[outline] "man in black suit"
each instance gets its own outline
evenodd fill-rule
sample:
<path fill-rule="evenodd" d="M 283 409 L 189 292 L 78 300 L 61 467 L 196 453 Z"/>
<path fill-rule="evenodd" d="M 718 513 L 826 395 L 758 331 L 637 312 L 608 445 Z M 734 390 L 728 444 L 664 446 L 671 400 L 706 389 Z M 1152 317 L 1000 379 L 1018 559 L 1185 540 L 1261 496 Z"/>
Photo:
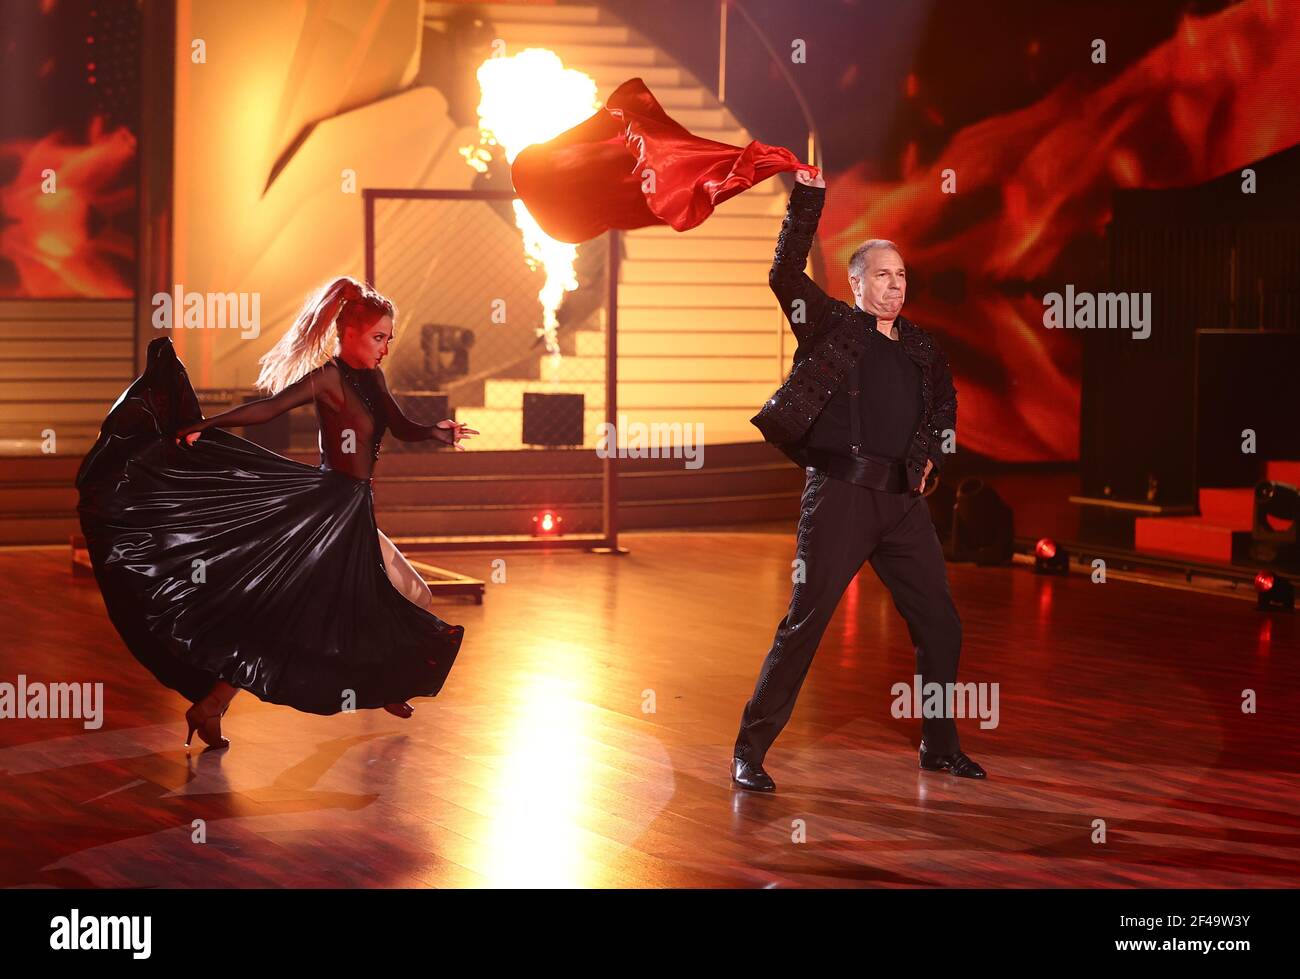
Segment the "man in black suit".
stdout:
<path fill-rule="evenodd" d="M 799 171 L 768 279 L 799 342 L 789 377 L 752 420 L 766 438 L 807 471 L 798 530 L 793 594 L 742 716 L 731 768 L 732 783 L 749 790 L 774 791 L 775 783 L 763 768 L 764 756 L 788 720 L 821 637 L 847 585 L 868 560 L 907 622 L 923 684 L 956 684 L 962 625 L 949 592 L 942 548 L 922 494 L 927 478 L 942 466 L 945 446 L 955 437 L 956 397 L 948 362 L 931 335 L 900 315 L 906 292 L 906 268 L 895 244 L 882 240 L 866 241 L 849 260 L 849 279 L 856 305 L 829 298 L 803 271 L 825 197 L 825 180 Z M 983 779 L 986 771 L 962 752 L 950 708 L 943 717 L 923 718 L 920 768 Z"/>

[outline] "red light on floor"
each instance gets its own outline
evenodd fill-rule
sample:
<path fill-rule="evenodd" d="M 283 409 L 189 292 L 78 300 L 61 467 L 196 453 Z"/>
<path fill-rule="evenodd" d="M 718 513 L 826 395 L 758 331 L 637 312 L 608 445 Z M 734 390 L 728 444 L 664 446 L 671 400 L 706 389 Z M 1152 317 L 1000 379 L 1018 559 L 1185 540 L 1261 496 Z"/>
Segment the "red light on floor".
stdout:
<path fill-rule="evenodd" d="M 534 536 L 558 536 L 560 532 L 560 526 L 564 519 L 552 510 L 545 510 L 531 518 L 534 526 L 533 531 Z"/>
<path fill-rule="evenodd" d="M 1294 612 L 1295 587 L 1293 583 L 1285 577 L 1269 571 L 1260 571 L 1255 576 L 1254 583 L 1257 590 L 1257 610 L 1279 611 Z"/>
<path fill-rule="evenodd" d="M 1044 574 L 1068 576 L 1070 567 L 1070 555 L 1064 548 L 1058 547 L 1055 541 L 1050 538 L 1040 538 L 1037 542 L 1034 549 L 1034 570 L 1036 574 Z"/>

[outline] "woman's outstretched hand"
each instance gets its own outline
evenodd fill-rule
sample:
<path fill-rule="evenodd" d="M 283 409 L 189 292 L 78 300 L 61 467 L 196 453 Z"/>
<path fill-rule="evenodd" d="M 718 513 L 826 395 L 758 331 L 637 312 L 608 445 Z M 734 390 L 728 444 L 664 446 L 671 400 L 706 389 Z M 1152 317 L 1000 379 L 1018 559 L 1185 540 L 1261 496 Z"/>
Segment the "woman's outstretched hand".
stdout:
<path fill-rule="evenodd" d="M 800 183 L 814 187 L 825 188 L 826 184 L 822 173 L 819 168 L 815 176 L 806 170 L 799 170 L 795 171 L 795 179 Z"/>
<path fill-rule="evenodd" d="M 453 431 L 452 439 L 449 443 L 456 451 L 467 451 L 459 443 L 462 438 L 467 438 L 480 433 L 473 429 L 452 419 L 446 419 L 436 424 L 436 428 Z"/>
<path fill-rule="evenodd" d="M 187 426 L 177 430 L 175 440 L 177 445 L 181 444 L 183 439 L 187 446 L 192 445 L 201 436 L 201 430 L 196 430 L 191 426 Z"/>

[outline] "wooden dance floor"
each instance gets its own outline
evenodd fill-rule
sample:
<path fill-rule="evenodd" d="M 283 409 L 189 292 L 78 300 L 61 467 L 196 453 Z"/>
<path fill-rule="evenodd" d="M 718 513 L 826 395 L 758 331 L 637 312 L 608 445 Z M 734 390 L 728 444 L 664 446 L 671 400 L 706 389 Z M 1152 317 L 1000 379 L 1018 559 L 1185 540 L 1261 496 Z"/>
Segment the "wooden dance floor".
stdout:
<path fill-rule="evenodd" d="M 5 887 L 417 887 L 1294 886 L 1300 882 L 1300 783 L 1296 720 L 1300 713 L 1300 642 L 1295 615 L 1257 613 L 1249 601 L 1124 581 L 1040 578 L 1021 565 L 992 569 L 948 565 L 965 632 L 960 680 L 1000 684 L 997 727 L 959 720 L 963 748 L 991 773 L 985 783 L 917 770 L 918 720 L 891 717 L 892 686 L 915 672 L 907 630 L 868 566 L 846 593 L 810 672 L 792 721 L 767 758 L 777 795 L 732 790 L 726 770 L 740 714 L 789 596 L 793 536 L 788 532 L 627 534 L 623 558 L 572 552 L 439 554 L 437 564 L 488 580 L 483 606 L 449 598 L 438 612 L 468 630 L 463 651 L 443 693 L 406 721 L 379 711 L 313 717 L 239 694 L 224 722 L 230 750 L 186 755 L 181 697 L 161 687 L 121 646 L 92 578 L 71 576 L 68 549 L 0 550 L 0 603 L 4 624 L 0 682 L 104 682 L 103 726 L 90 731 L 79 718 L 0 720 L 0 876 Z M 506 582 L 492 583 L 493 560 L 505 558 Z M 1242 712 L 1244 691 L 1255 691 L 1256 711 Z"/>

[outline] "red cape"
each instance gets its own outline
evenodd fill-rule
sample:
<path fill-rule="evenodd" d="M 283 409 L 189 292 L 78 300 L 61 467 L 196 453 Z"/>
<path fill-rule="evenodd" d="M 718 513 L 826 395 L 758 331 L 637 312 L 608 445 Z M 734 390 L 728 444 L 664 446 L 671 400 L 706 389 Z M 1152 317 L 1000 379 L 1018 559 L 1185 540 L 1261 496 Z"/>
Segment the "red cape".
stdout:
<path fill-rule="evenodd" d="M 817 175 L 821 169 L 801 162 L 790 150 L 754 141 L 741 148 L 695 136 L 667 115 L 639 76 L 624 82 L 608 97 L 605 107 L 580 124 L 549 141 L 525 147 L 511 166 L 515 190 L 544 231 L 556 240 L 571 243 L 587 241 L 611 228 L 630 229 L 665 223 L 682 232 L 703 223 L 717 205 L 776 173 L 801 169 Z M 654 173 L 654 190 L 643 190 L 643 172 Z"/>

